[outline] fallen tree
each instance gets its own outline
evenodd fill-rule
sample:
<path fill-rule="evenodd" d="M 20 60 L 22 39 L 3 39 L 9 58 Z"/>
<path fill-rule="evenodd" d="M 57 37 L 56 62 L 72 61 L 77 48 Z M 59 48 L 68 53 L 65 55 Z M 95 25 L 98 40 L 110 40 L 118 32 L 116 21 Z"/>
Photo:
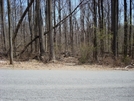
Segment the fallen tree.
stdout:
<path fill-rule="evenodd" d="M 75 8 L 70 14 L 65 17 L 54 26 L 51 30 L 57 27 L 61 24 L 63 24 L 65 20 L 71 16 L 72 16 L 72 15 L 79 7 L 83 2 L 85 0 L 82 0 Z M 40 37 L 38 36 L 37 36 L 27 44 L 19 54 L 15 56 L 15 57 L 19 56 L 25 52 L 25 51 L 28 47 L 30 45 L 37 39 Z M 50 31 L 46 31 L 45 33 L 44 31 L 44 35 L 48 34 L 49 32 Z M 88 1 L 87 0 L 87 2 L 88 2 Z"/>

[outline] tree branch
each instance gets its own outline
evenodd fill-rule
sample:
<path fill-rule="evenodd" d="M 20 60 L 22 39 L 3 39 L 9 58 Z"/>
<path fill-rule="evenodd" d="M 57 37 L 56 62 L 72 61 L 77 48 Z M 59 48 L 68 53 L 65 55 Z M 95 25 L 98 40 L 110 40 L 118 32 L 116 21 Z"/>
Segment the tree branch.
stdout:
<path fill-rule="evenodd" d="M 72 15 L 83 2 L 85 0 L 82 0 L 71 13 L 64 18 L 59 22 L 51 29 L 53 29 L 57 27 L 61 24 L 69 17 Z M 33 40 L 28 43 L 21 52 L 21 53 L 16 56 L 18 56 L 22 54 L 23 54 L 30 44 L 36 40 L 36 39 L 40 37 L 38 36 L 36 36 Z M 49 32 L 50 31 L 46 31 L 45 33 L 44 31 L 44 35 L 48 34 Z M 33 1 L 34 1 L 35 0 L 33 0 Z"/>
<path fill-rule="evenodd" d="M 14 42 L 16 37 L 21 24 L 26 14 L 29 10 L 29 9 L 34 1 L 35 0 L 31 0 L 31 1 L 28 5 L 21 17 L 19 21 L 15 30 L 14 35 L 12 41 L 13 39 L 13 44 Z"/>

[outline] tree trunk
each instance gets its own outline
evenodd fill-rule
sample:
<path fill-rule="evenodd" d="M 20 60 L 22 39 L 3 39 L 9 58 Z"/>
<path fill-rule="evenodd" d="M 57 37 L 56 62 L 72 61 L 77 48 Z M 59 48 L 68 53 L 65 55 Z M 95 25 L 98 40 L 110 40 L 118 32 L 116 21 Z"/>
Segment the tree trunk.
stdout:
<path fill-rule="evenodd" d="M 111 32 L 113 36 L 112 45 L 112 51 L 115 58 L 116 60 L 117 56 L 117 44 L 118 30 L 118 0 L 111 0 L 111 4 L 112 2 L 111 7 Z"/>
<path fill-rule="evenodd" d="M 54 27 L 56 24 L 56 0 L 54 0 L 54 8 L 53 6 L 54 10 L 53 8 L 54 14 Z M 57 46 L 56 36 L 57 32 L 56 34 L 56 28 L 54 28 L 54 40 L 53 38 L 54 42 L 54 43 L 56 47 L 57 49 Z"/>
<path fill-rule="evenodd" d="M 128 48 L 128 28 L 127 15 L 127 2 L 128 1 L 124 0 L 124 58 L 128 57 L 127 56 Z"/>
<path fill-rule="evenodd" d="M 48 0 L 47 3 L 47 16 L 48 20 L 46 21 L 48 21 L 47 25 L 48 23 L 48 28 L 47 29 L 49 32 L 49 44 L 50 48 L 49 46 L 50 52 L 49 57 L 51 61 L 55 61 L 55 57 L 54 50 L 53 40 L 52 29 L 53 29 L 52 24 L 52 0 Z"/>
<path fill-rule="evenodd" d="M 108 18 L 107 16 L 108 20 L 108 27 L 107 25 L 108 33 L 108 54 L 110 51 L 110 46 L 109 48 L 110 44 L 110 36 L 111 34 L 110 29 L 111 31 L 110 26 L 110 4 L 109 0 L 107 0 L 108 9 L 109 13 L 108 11 Z"/>
<path fill-rule="evenodd" d="M 65 51 L 66 53 L 68 49 L 67 40 L 67 28 L 68 28 L 67 24 L 67 20 L 66 19 L 63 25 L 64 29 L 64 31 L 65 37 L 64 35 L 65 39 Z M 66 14 L 63 15 L 66 16 Z"/>
<path fill-rule="evenodd" d="M 4 17 L 4 1 L 2 0 L 0 1 L 0 5 L 1 19 L 1 24 L 2 28 L 1 26 L 2 30 L 1 31 L 3 35 L 4 40 L 3 38 L 4 44 L 4 51 L 7 51 L 7 46 L 6 35 L 4 27 L 5 29 L 4 25 L 5 27 L 4 20 L 5 22 Z"/>
<path fill-rule="evenodd" d="M 10 50 L 9 54 L 10 58 L 10 64 L 13 64 L 13 51 L 12 38 L 12 31 L 11 18 L 11 11 L 10 4 L 10 0 L 7 0 L 8 14 L 8 22 L 9 30 L 8 28 L 9 34 L 9 44 Z"/>
<path fill-rule="evenodd" d="M 61 40 L 61 36 L 62 38 L 61 33 L 61 23 L 59 26 L 59 57 L 61 53 L 61 46 L 62 48 Z M 61 0 L 58 1 L 58 8 L 59 6 L 58 10 L 59 16 L 59 21 L 61 21 Z"/>
<path fill-rule="evenodd" d="M 38 18 L 37 14 L 38 16 L 37 11 L 38 13 L 37 8 L 37 4 L 35 4 L 34 18 L 34 35 L 35 37 L 39 36 L 39 35 L 38 31 L 39 33 L 38 25 L 38 19 L 37 16 Z M 38 54 L 39 54 L 39 39 L 38 39 L 36 40 L 35 41 L 35 46 L 34 44 L 35 48 L 35 53 Z"/>
<path fill-rule="evenodd" d="M 29 9 L 34 1 L 35 0 L 31 0 L 31 1 L 28 5 L 21 17 L 18 23 L 16 28 L 15 29 L 14 35 L 13 38 L 13 44 L 14 42 L 16 37 L 21 24 L 23 20 Z"/>
<path fill-rule="evenodd" d="M 100 5 L 101 5 L 100 9 L 101 7 L 100 12 L 101 12 L 100 21 L 100 33 L 101 37 L 100 42 L 100 47 L 101 55 L 103 58 L 104 50 L 104 31 L 103 27 L 104 23 L 103 25 L 103 18 L 104 20 L 103 15 L 103 11 L 104 13 L 103 8 L 103 0 L 101 0 Z"/>
<path fill-rule="evenodd" d="M 51 28 L 53 29 L 58 27 L 60 23 L 61 25 L 64 21 L 65 23 L 65 19 L 66 21 L 78 8 L 83 2 L 84 0 L 80 2 L 71 13 L 66 16 L 59 22 L 53 27 Z M 16 55 L 18 56 L 24 53 L 26 49 L 27 49 L 30 44 L 31 46 L 31 43 L 35 42 L 39 37 L 40 36 L 35 36 L 35 38 L 27 44 L 24 48 L 20 53 L 21 54 Z M 44 35 L 45 35 L 49 34 L 49 30 L 48 29 L 45 33 L 44 31 Z M 47 23 L 47 25 L 48 25 L 48 21 Z M 68 41 L 67 44 L 68 46 Z M 45 13 L 47 14 L 47 12 Z M 33 19 L 35 19 L 34 17 Z M 49 20 L 45 20 L 47 21 Z M 34 11 L 34 10 L 33 9 L 33 11 Z M 47 10 L 46 9 L 46 11 L 47 11 Z M 47 15 L 47 16 L 48 16 L 49 15 Z M 35 26 L 35 28 L 36 28 L 36 27 Z M 48 26 L 47 26 L 47 27 L 48 27 Z"/>
<path fill-rule="evenodd" d="M 33 36 L 33 30 L 32 23 L 33 25 L 32 20 L 32 8 L 30 6 L 28 13 L 29 28 L 31 37 L 30 38 L 32 42 Z M 33 43 L 31 43 L 31 54 L 33 51 Z M 28 0 L 28 4 L 30 1 L 32 0 Z"/>
<path fill-rule="evenodd" d="M 133 55 L 132 54 L 132 42 L 131 44 L 132 40 L 132 37 L 131 39 L 132 35 L 132 0 L 130 0 L 130 6 L 129 4 L 130 8 L 130 13 L 129 11 L 130 15 L 130 20 L 129 24 L 130 22 L 129 31 L 129 56 Z"/>
<path fill-rule="evenodd" d="M 49 31 L 48 31 L 48 14 L 47 14 L 48 11 L 47 10 L 48 7 L 47 7 L 47 0 L 44 0 L 45 6 L 44 9 L 45 9 L 45 23 L 47 24 L 45 25 L 45 32 L 48 32 L 49 33 Z M 45 35 L 45 52 L 48 52 L 48 34 Z M 54 0 L 54 3 L 56 2 L 56 0 Z M 56 24 L 56 21 L 54 25 Z M 54 16 L 56 15 L 54 14 Z M 54 18 L 55 19 L 55 17 Z M 55 4 L 54 4 L 55 5 Z M 55 9 L 55 8 L 54 8 Z M 55 29 L 55 28 L 54 29 Z M 54 30 L 55 31 L 55 30 Z"/>
<path fill-rule="evenodd" d="M 36 7 L 36 12 L 37 16 L 36 14 L 37 18 L 37 25 L 39 36 L 39 43 L 40 47 L 39 45 L 40 49 L 40 59 L 43 60 L 44 58 L 45 53 L 45 49 L 44 45 L 45 47 L 44 42 L 44 37 L 42 29 L 43 23 L 42 16 L 41 15 L 40 4 L 40 0 L 36 0 L 36 5 L 37 9 Z"/>
<path fill-rule="evenodd" d="M 72 14 L 69 18 L 69 22 L 70 30 L 70 37 L 71 47 L 72 57 L 74 54 L 74 42 L 73 39 L 74 41 L 73 36 L 74 38 L 73 34 L 73 30 L 72 26 L 73 28 L 72 19 Z M 68 3 L 69 7 L 69 14 L 71 14 L 71 10 L 72 6 L 71 8 L 72 4 L 71 6 L 71 0 L 68 0 L 69 4 Z"/>
<path fill-rule="evenodd" d="M 82 4 L 80 7 L 80 19 L 81 33 L 81 40 L 83 44 L 84 42 L 84 46 L 86 44 L 85 35 L 85 10 Z M 83 0 L 79 0 L 81 1 Z"/>
<path fill-rule="evenodd" d="M 96 34 L 97 24 L 97 15 L 96 17 L 97 12 L 96 9 L 97 11 L 96 2 L 97 1 L 93 0 L 93 14 L 94 28 L 94 36 L 93 43 L 94 47 L 93 56 L 94 60 L 97 61 L 97 57 L 98 53 L 97 48 L 97 34 L 96 36 L 97 32 Z"/>
<path fill-rule="evenodd" d="M 134 30 L 133 32 L 133 38 L 132 51 L 132 57 L 134 60 Z M 130 23 L 131 27 L 132 28 L 132 16 L 133 14 L 131 9 L 131 13 L 130 16 L 131 22 L 130 20 L 131 24 Z M 131 4 L 132 7 L 132 0 L 130 0 Z M 132 31 L 132 29 L 130 30 Z M 132 34 L 132 32 L 130 33 Z M 133 17 L 133 19 L 134 19 L 134 18 Z"/>

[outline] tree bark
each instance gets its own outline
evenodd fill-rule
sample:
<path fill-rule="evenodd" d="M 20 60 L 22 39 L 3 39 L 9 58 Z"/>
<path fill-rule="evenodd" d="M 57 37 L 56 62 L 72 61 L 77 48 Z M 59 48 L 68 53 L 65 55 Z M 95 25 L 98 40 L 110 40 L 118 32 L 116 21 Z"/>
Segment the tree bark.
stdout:
<path fill-rule="evenodd" d="M 128 57 L 127 56 L 128 48 L 128 27 L 127 14 L 127 2 L 128 1 L 124 0 L 124 58 Z"/>
<path fill-rule="evenodd" d="M 1 22 L 2 30 L 1 31 L 3 35 L 4 40 L 3 38 L 4 46 L 4 51 L 7 51 L 7 46 L 6 35 L 4 27 L 5 29 L 4 25 L 5 26 L 4 20 L 5 22 L 4 17 L 4 1 L 2 0 L 0 2 L 0 6 L 1 18 Z"/>
<path fill-rule="evenodd" d="M 85 35 L 86 37 L 85 33 L 86 35 L 85 30 L 85 10 L 83 5 L 81 5 L 80 8 L 80 19 L 81 33 L 81 40 L 83 44 L 84 42 L 84 46 L 86 44 L 86 40 Z M 83 0 L 79 0 L 81 1 Z"/>
<path fill-rule="evenodd" d="M 32 8 L 30 7 L 28 11 L 28 15 L 29 27 L 31 38 L 30 36 L 31 40 L 32 42 L 33 34 L 33 28 L 32 23 L 33 25 L 32 20 Z M 33 51 L 33 43 L 31 43 L 31 54 Z M 28 0 L 28 4 L 29 4 L 31 0 Z"/>
<path fill-rule="evenodd" d="M 13 51 L 12 38 L 12 31 L 11 18 L 11 11 L 10 4 L 10 0 L 7 0 L 8 14 L 8 22 L 9 30 L 8 28 L 9 34 L 9 44 L 10 50 L 9 54 L 10 58 L 10 64 L 13 64 Z"/>
<path fill-rule="evenodd" d="M 98 53 L 97 48 L 97 34 L 96 36 L 97 32 L 96 34 L 97 24 L 97 15 L 96 17 L 97 11 L 95 10 L 97 10 L 96 6 L 96 2 L 97 1 L 93 0 L 93 14 L 94 28 L 94 36 L 93 43 L 94 47 L 93 56 L 94 60 L 97 61 L 97 57 Z"/>
<path fill-rule="evenodd" d="M 68 25 L 67 27 L 67 22 L 66 19 L 63 25 L 64 29 L 64 33 L 65 37 L 64 35 L 65 41 L 65 51 L 66 53 L 68 49 L 67 40 L 67 31 Z M 66 16 L 66 14 L 63 15 Z"/>
<path fill-rule="evenodd" d="M 53 6 L 54 10 L 53 8 L 54 12 L 54 27 L 56 24 L 56 0 L 54 0 L 54 8 Z M 57 47 L 56 38 L 56 28 L 54 28 L 54 37 L 53 41 L 54 39 L 54 45 L 55 43 Z"/>
<path fill-rule="evenodd" d="M 117 52 L 118 52 L 117 48 L 117 44 L 118 30 L 118 0 L 111 0 L 111 4 L 112 2 L 111 7 L 111 32 L 113 36 L 112 45 L 112 51 L 115 58 L 117 58 Z"/>
<path fill-rule="evenodd" d="M 107 16 L 108 21 L 107 25 L 108 23 L 107 29 L 108 29 L 107 33 L 108 31 L 107 35 L 108 33 L 108 54 L 110 51 L 110 46 L 109 48 L 110 44 L 110 39 L 111 41 L 110 37 L 111 33 L 110 24 L 110 4 L 109 0 L 107 0 L 108 10 L 107 14 L 108 18 Z"/>
<path fill-rule="evenodd" d="M 70 39 L 71 47 L 72 57 L 74 54 L 74 40 L 73 29 L 72 18 L 72 14 L 69 18 L 69 22 L 70 30 Z M 68 3 L 69 7 L 69 14 L 71 14 L 71 8 L 72 10 L 71 4 L 71 0 L 68 0 L 69 5 Z"/>
<path fill-rule="evenodd" d="M 104 23 L 103 20 L 104 22 L 103 14 L 104 16 L 103 11 L 104 13 L 103 8 L 103 0 L 101 0 L 100 4 L 101 6 L 101 11 L 100 9 L 101 13 L 100 21 L 101 19 L 100 24 L 100 31 L 101 37 L 100 44 L 101 48 L 100 46 L 101 55 L 103 58 L 104 50 L 104 31 L 103 27 Z"/>
<path fill-rule="evenodd" d="M 130 22 L 129 31 L 129 56 L 133 55 L 132 54 L 132 37 L 131 39 L 132 35 L 132 0 L 130 0 L 130 5 L 128 6 L 130 6 L 129 10 L 130 8 L 129 14 L 130 12 L 130 21 L 129 24 Z"/>
<path fill-rule="evenodd" d="M 40 36 L 39 35 L 39 34 L 38 31 L 39 33 L 38 28 L 38 20 L 36 12 L 37 14 L 37 5 L 35 1 L 34 12 L 34 37 Z M 37 39 L 36 41 L 35 39 L 35 44 L 34 45 L 35 49 L 35 53 L 38 54 L 39 54 L 39 39 Z"/>
<path fill-rule="evenodd" d="M 61 46 L 62 48 L 61 40 L 61 36 L 62 38 L 61 33 L 61 24 L 59 24 L 59 57 L 61 53 Z M 58 9 L 59 17 L 59 21 L 61 21 L 61 0 L 59 0 L 58 3 L 59 8 Z"/>
<path fill-rule="evenodd" d="M 40 4 L 40 0 L 36 0 L 36 12 L 37 16 L 36 14 L 37 20 L 36 18 L 37 22 L 37 26 L 36 26 L 38 30 L 39 36 L 39 40 L 40 54 L 40 59 L 43 61 L 45 53 L 45 49 L 44 45 L 45 47 L 44 42 L 44 37 L 42 28 L 43 24 L 42 16 L 41 15 Z"/>
<path fill-rule="evenodd" d="M 47 25 L 48 23 L 48 28 L 47 28 L 49 32 L 49 45 L 50 47 L 49 46 L 50 54 L 49 55 L 50 61 L 55 61 L 54 47 L 53 43 L 53 39 L 52 30 L 53 30 L 52 23 L 52 0 L 48 0 L 47 3 L 47 15 L 48 21 Z"/>

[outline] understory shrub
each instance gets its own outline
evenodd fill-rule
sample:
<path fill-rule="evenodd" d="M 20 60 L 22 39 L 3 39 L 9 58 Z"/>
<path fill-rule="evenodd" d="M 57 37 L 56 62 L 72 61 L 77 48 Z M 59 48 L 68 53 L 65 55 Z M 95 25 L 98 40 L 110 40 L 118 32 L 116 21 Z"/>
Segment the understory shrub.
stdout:
<path fill-rule="evenodd" d="M 92 44 L 91 46 L 83 44 L 80 48 L 80 53 L 79 62 L 83 64 L 84 63 L 90 62 L 89 61 L 89 59 L 92 59 L 90 58 L 92 53 Z"/>
<path fill-rule="evenodd" d="M 125 65 L 130 65 L 131 63 L 131 59 L 128 55 L 127 57 L 123 58 L 123 61 Z"/>

